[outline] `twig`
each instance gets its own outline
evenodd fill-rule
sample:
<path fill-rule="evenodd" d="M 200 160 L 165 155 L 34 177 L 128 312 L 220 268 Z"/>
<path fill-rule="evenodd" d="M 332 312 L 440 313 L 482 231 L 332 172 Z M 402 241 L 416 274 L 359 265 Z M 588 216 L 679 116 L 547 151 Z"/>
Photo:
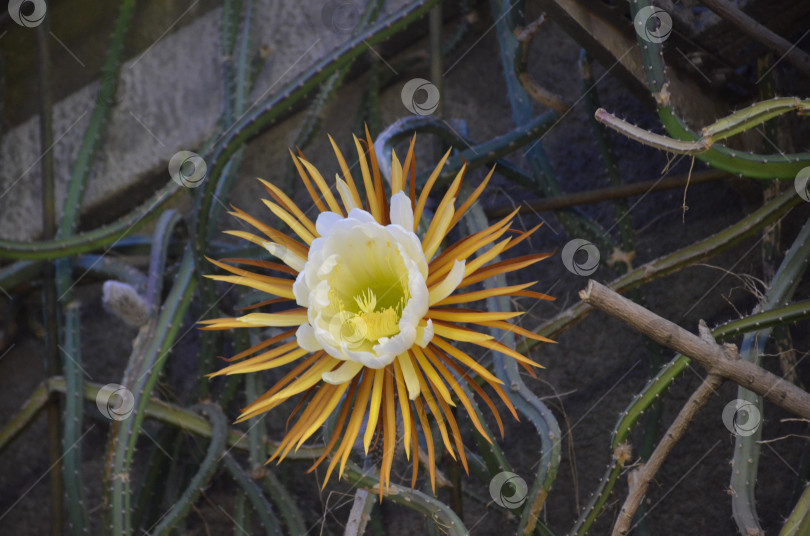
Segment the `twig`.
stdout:
<path fill-rule="evenodd" d="M 685 187 L 688 181 L 692 185 L 732 178 L 733 176 L 723 171 L 709 170 L 703 172 L 693 173 L 691 179 L 684 175 L 621 185 L 580 192 L 522 203 L 519 208 L 519 214 L 564 209 L 580 205 L 596 203 L 646 194 L 652 192 Z M 487 216 L 494 218 L 502 217 L 510 213 L 515 207 L 511 205 L 498 205 L 486 211 Z"/>
<path fill-rule="evenodd" d="M 709 373 L 728 379 L 762 396 L 773 403 L 799 416 L 810 417 L 810 394 L 796 386 L 752 363 L 736 359 L 736 348 L 730 345 L 721 346 L 701 338 L 620 295 L 598 282 L 590 280 L 586 289 L 580 292 L 580 298 L 585 302 L 621 320 L 656 341 L 693 359 L 706 369 Z M 735 349 L 734 356 L 730 355 L 730 347 Z"/>
<path fill-rule="evenodd" d="M 709 374 L 685 404 L 655 449 L 647 462 L 629 474 L 629 492 L 621 509 L 613 529 L 613 536 L 623 536 L 629 532 L 633 518 L 652 480 L 660 469 L 667 456 L 678 441 L 682 438 L 686 428 L 701 408 L 706 405 L 712 393 L 717 390 L 724 380 L 721 376 L 714 374 Z"/>
<path fill-rule="evenodd" d="M 364 489 L 357 489 L 355 493 L 354 499 L 349 518 L 345 526 L 344 536 L 362 536 L 365 532 L 366 527 L 370 519 L 370 512 L 374 505 L 374 501 L 368 491 Z"/>
<path fill-rule="evenodd" d="M 516 38 L 519 43 L 517 53 L 518 57 L 515 63 L 515 70 L 518 78 L 521 84 L 529 96 L 538 102 L 549 108 L 554 110 L 563 115 L 567 113 L 571 106 L 565 99 L 539 85 L 528 72 L 527 59 L 529 46 L 533 37 L 546 20 L 546 15 L 544 12 L 539 18 L 528 25 L 524 28 L 517 28 L 515 31 Z"/>

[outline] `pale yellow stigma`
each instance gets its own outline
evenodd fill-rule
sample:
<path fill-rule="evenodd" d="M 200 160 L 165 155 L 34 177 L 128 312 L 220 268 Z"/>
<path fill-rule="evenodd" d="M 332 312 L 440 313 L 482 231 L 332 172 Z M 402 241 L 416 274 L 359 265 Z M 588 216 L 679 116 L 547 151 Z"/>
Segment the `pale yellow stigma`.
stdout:
<path fill-rule="evenodd" d="M 373 290 L 369 288 L 353 298 L 360 312 L 355 313 L 347 311 L 343 302 L 334 293 L 330 296 L 339 310 L 339 318 L 341 319 L 340 338 L 351 345 L 359 343 L 364 340 L 375 342 L 381 338 L 394 336 L 400 332 L 399 323 L 401 311 L 405 304 L 404 296 L 396 306 L 377 310 L 377 297 Z"/>
<path fill-rule="evenodd" d="M 354 299 L 358 306 L 360 310 L 364 313 L 369 314 L 373 313 L 376 307 L 376 296 L 371 289 L 368 289 L 359 296 L 355 296 Z"/>

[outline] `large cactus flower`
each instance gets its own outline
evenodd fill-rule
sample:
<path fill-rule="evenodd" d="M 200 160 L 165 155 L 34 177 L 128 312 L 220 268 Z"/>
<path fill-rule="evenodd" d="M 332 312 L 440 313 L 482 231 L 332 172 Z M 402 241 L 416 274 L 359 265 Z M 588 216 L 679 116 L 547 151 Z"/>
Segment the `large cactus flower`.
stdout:
<path fill-rule="evenodd" d="M 462 404 L 476 429 L 490 441 L 462 385 L 471 388 L 490 408 L 503 436 L 503 424 L 493 401 L 472 376 L 479 376 L 518 418 L 500 380 L 455 344 L 468 343 L 514 358 L 532 374 L 537 364 L 479 329 L 497 328 L 542 341 L 548 340 L 507 321 L 521 313 L 477 310 L 461 307 L 494 296 L 517 296 L 545 300 L 552 298 L 526 289 L 534 283 L 479 290 L 467 288 L 491 277 L 524 268 L 549 256 L 540 253 L 498 262 L 491 262 L 529 236 L 535 229 L 522 233 L 509 228 L 515 213 L 439 252 L 443 240 L 486 188 L 492 171 L 459 208 L 454 208 L 466 166 L 459 171 L 439 203 L 423 237 L 416 234 L 429 195 L 450 152 L 438 163 L 418 197 L 415 192 L 415 164 L 412 144 L 403 165 L 392 155 L 391 198 L 387 198 L 370 134 L 364 143 L 354 137 L 365 196 L 359 189 L 344 158 L 331 138 L 342 176 L 336 176 L 336 198 L 319 171 L 302 156 L 291 156 L 319 214 L 314 223 L 290 198 L 270 182 L 262 181 L 273 201 L 263 200 L 267 207 L 297 235 L 296 239 L 237 209 L 232 214 L 256 228 L 261 235 L 240 231 L 228 232 L 263 247 L 284 263 L 235 258 L 226 261 L 294 277 L 283 277 L 261 274 L 211 260 L 232 275 L 209 277 L 257 289 L 274 297 L 260 305 L 275 305 L 279 310 L 206 321 L 203 329 L 270 327 L 289 329 L 230 359 L 233 363 L 210 376 L 255 372 L 295 364 L 294 368 L 263 395 L 242 411 L 239 421 L 258 416 L 303 393 L 303 399 L 292 412 L 297 418 L 269 460 L 282 459 L 318 431 L 330 415 L 337 411 L 336 425 L 323 454 L 312 470 L 331 454 L 324 485 L 339 462 L 341 475 L 365 422 L 362 443 L 366 453 L 375 437 L 382 438 L 381 493 L 389 487 L 395 447 L 401 433 L 406 456 L 413 459 L 413 486 L 418 472 L 418 429 L 425 435 L 431 484 L 435 487 L 434 445 L 427 414 L 435 418 L 445 449 L 468 469 L 459 429 L 451 407 Z"/>

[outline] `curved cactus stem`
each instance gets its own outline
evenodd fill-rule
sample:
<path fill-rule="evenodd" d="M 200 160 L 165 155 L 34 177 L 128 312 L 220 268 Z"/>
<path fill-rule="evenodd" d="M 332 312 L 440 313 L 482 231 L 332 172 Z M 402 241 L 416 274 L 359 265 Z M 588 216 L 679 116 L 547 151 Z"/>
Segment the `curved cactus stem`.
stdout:
<path fill-rule="evenodd" d="M 614 430 L 611 445 L 613 452 L 612 462 L 589 504 L 569 534 L 585 535 L 601 512 L 614 486 L 621 469 L 618 465 L 616 453 L 627 441 L 631 430 L 642 416 L 665 392 L 676 378 L 685 370 L 691 361 L 688 357 L 678 355 L 662 368 L 658 373 L 633 400 L 626 410 L 622 413 Z M 773 305 L 784 302 L 792 292 L 791 285 L 800 280 L 799 275 L 806 265 L 810 248 L 810 236 L 803 236 L 810 231 L 810 223 L 807 223 L 800 234 L 801 241 L 797 238 L 795 243 L 800 245 L 787 255 L 780 268 L 782 274 L 773 287 L 777 289 L 765 300 L 768 304 Z M 800 319 L 807 316 L 795 315 L 787 316 L 783 314 L 784 309 L 795 309 L 794 305 L 750 316 L 714 329 L 712 334 L 718 341 L 742 333 L 757 333 L 753 338 L 745 337 L 752 343 L 762 331 L 762 324 L 760 320 L 764 314 L 780 319 L 782 324 Z M 801 309 L 805 315 L 810 314 L 807 310 L 808 304 L 803 302 Z M 741 475 L 750 479 L 751 474 Z"/>
<path fill-rule="evenodd" d="M 179 439 L 180 430 L 172 428 L 163 428 L 154 441 L 155 445 L 150 450 L 149 455 L 145 463 L 146 471 L 135 497 L 135 506 L 132 518 L 134 527 L 152 527 L 159 521 L 158 517 L 162 512 L 158 511 L 160 504 L 160 492 L 165 490 L 164 484 L 171 467 L 172 456 L 160 445 L 178 445 L 183 443 Z"/>
<path fill-rule="evenodd" d="M 212 425 L 212 436 L 205 457 L 199 465 L 198 470 L 186 487 L 180 498 L 172 507 L 170 511 L 163 516 L 157 526 L 150 530 L 151 534 L 163 536 L 169 534 L 172 529 L 181 519 L 185 517 L 210 481 L 216 470 L 220 459 L 225 451 L 226 439 L 228 427 L 226 418 L 221 409 L 215 404 L 205 403 L 191 408 L 199 411 L 209 419 Z"/>
<path fill-rule="evenodd" d="M 307 530 L 306 522 L 302 513 L 298 507 L 294 498 L 288 489 L 276 476 L 271 470 L 268 470 L 263 482 L 264 487 L 269 495 L 272 502 L 276 506 L 289 534 L 305 534 Z M 264 439 L 265 447 L 267 442 Z"/>
<path fill-rule="evenodd" d="M 803 201 L 794 191 L 788 191 L 770 201 L 738 222 L 715 234 L 701 241 L 649 262 L 617 278 L 608 285 L 616 292 L 624 292 L 683 269 L 695 263 L 700 262 L 732 247 L 784 216 L 789 211 Z M 572 327 L 590 314 L 591 308 L 583 303 L 578 303 L 562 312 L 533 330 L 535 333 L 552 338 Z M 531 340 L 519 344 L 517 350 L 524 353 L 534 347 L 538 342 Z"/>
<path fill-rule="evenodd" d="M 45 380 L 35 389 L 20 409 L 0 431 L 0 453 L 21 433 L 30 425 L 52 396 L 58 394 L 64 395 L 66 388 L 65 377 L 57 376 Z M 204 438 L 210 438 L 212 434 L 211 424 L 204 417 L 186 408 L 153 398 L 148 401 L 144 413 L 145 417 Z M 296 460 L 315 460 L 323 453 L 323 448 L 303 445 L 296 451 L 292 451 L 287 455 L 287 459 Z M 246 451 L 247 447 L 244 441 L 244 431 L 232 428 L 228 430 L 227 443 L 229 448 Z M 103 385 L 85 381 L 83 397 L 86 402 L 95 402 Z M 280 444 L 265 437 L 266 448 L 275 449 Z"/>
<path fill-rule="evenodd" d="M 122 382 L 134 395 L 135 405 L 133 414 L 119 422 L 111 443 L 111 462 L 106 476 L 110 487 L 109 513 L 112 519 L 112 533 L 117 536 L 131 535 L 130 472 L 133 455 L 150 396 L 165 363 L 172 345 L 181 326 L 182 319 L 188 307 L 197 282 L 192 278 L 194 265 L 191 252 L 187 250 L 170 293 L 159 314 L 142 327 L 136 340 Z"/>
<path fill-rule="evenodd" d="M 22 260 L 48 260 L 71 256 L 96 250 L 114 243 L 126 237 L 158 215 L 157 210 L 171 200 L 182 188 L 171 180 L 147 201 L 123 217 L 113 223 L 89 232 L 77 234 L 66 238 L 33 242 L 25 242 L 9 240 L 0 240 L 0 258 L 10 258 Z"/>
<path fill-rule="evenodd" d="M 16 287 L 40 275 L 43 269 L 43 263 L 36 261 L 18 261 L 5 266 L 0 267 L 0 288 L 4 294 L 9 294 Z"/>
<path fill-rule="evenodd" d="M 250 522 L 247 513 L 247 495 L 241 490 L 236 496 L 234 503 L 234 511 L 232 520 L 234 524 L 234 536 L 242 536 L 246 533 L 244 528 Z"/>
<path fill-rule="evenodd" d="M 736 435 L 730 483 L 733 516 L 741 533 L 753 534 L 763 532 L 756 512 L 755 499 L 755 486 L 757 478 L 762 427 L 758 425 L 752 434 Z M 761 304 L 755 310 L 767 311 L 790 301 L 810 261 L 810 220 L 802 228 L 773 278 Z M 772 331 L 773 327 L 767 327 L 754 332 L 749 332 L 744 337 L 740 349 L 740 358 L 759 364 Z M 737 387 L 737 398 L 752 404 L 763 414 L 762 397 L 744 387 Z"/>
<path fill-rule="evenodd" d="M 194 240 L 197 250 L 197 255 L 201 255 L 205 248 L 205 239 L 208 235 L 208 217 L 213 199 L 213 194 L 220 179 L 225 166 L 235 152 L 248 141 L 265 130 L 285 113 L 338 70 L 366 51 L 368 46 L 372 46 L 399 32 L 423 16 L 438 0 L 420 0 L 407 5 L 399 11 L 385 18 L 338 48 L 334 53 L 317 62 L 287 85 L 279 94 L 264 101 L 229 127 L 220 137 L 218 142 L 210 151 L 206 151 L 205 160 L 211 163 L 204 191 L 199 195 L 195 212 L 200 219 L 191 227 L 196 233 Z"/>
<path fill-rule="evenodd" d="M 757 329 L 773 328 L 777 326 L 790 324 L 810 318 L 810 300 L 806 300 L 775 309 L 760 312 L 741 319 L 731 321 L 718 327 L 717 330 L 722 330 L 723 334 L 715 337 L 719 339 L 727 339 L 751 330 L 752 325 Z"/>
<path fill-rule="evenodd" d="M 89 533 L 90 525 L 84 498 L 82 462 L 83 382 L 82 356 L 80 338 L 80 316 L 79 303 L 73 300 L 72 290 L 75 285 L 72 276 L 71 263 L 68 258 L 60 258 L 55 264 L 55 282 L 57 299 L 65 304 L 62 308 L 61 352 L 66 388 L 64 418 L 62 471 L 71 528 L 74 534 Z M 122 4 L 115 26 L 103 71 L 99 94 L 77 156 L 73 164 L 56 237 L 57 241 L 73 236 L 76 229 L 83 196 L 95 156 L 105 132 L 114 103 L 118 77 L 123 57 L 123 49 L 135 5 L 135 0 L 126 0 Z"/>
<path fill-rule="evenodd" d="M 248 428 L 248 448 L 251 474 L 254 480 L 259 480 L 261 474 L 265 475 L 261 480 L 273 503 L 277 508 L 289 534 L 305 534 L 307 529 L 304 517 L 290 492 L 279 480 L 274 472 L 275 466 L 269 467 L 265 464 L 267 460 L 267 444 L 264 434 L 266 426 L 262 423 Z M 247 400 L 256 400 L 263 394 L 264 389 L 259 375 L 250 374 L 245 376 L 245 396 Z M 247 337 L 251 337 L 244 343 L 244 349 L 261 342 L 251 333 L 243 333 Z M 244 293 L 239 305 L 245 305 Z"/>
<path fill-rule="evenodd" d="M 397 484 L 391 483 L 389 488 L 382 493 L 383 497 L 394 503 L 399 504 L 420 513 L 433 522 L 441 533 L 451 536 L 465 536 L 469 534 L 463 523 L 449 507 L 440 501 L 420 491 L 401 486 Z M 366 489 L 373 494 L 379 494 L 379 477 L 365 472 L 350 460 L 347 464 L 343 477 L 354 486 Z"/>
<path fill-rule="evenodd" d="M 309 145 L 318 130 L 323 119 L 324 109 L 341 86 L 353 63 L 353 59 L 329 76 L 320 86 L 317 94 L 309 105 L 303 122 L 296 135 L 293 147 L 302 150 Z M 381 0 L 374 0 L 367 3 L 353 34 L 358 35 L 372 23 L 376 21 L 384 4 Z M 292 159 L 287 159 L 284 178 L 289 186 L 295 184 L 294 179 L 297 175 Z M 373 79 L 377 78 L 372 73 L 377 62 L 372 61 L 369 76 Z M 370 126 L 372 133 L 377 130 Z M 362 122 L 360 130 L 362 131 Z"/>
<path fill-rule="evenodd" d="M 453 179 L 462 166 L 466 164 L 468 172 L 479 167 L 490 164 L 496 164 L 496 171 L 509 179 L 541 196 L 545 195 L 533 178 L 502 158 L 542 136 L 554 123 L 559 116 L 554 112 L 550 112 L 534 118 L 526 124 L 519 126 L 500 136 L 479 144 L 451 129 L 446 122 L 430 116 L 412 116 L 399 119 L 390 125 L 376 138 L 375 147 L 381 172 L 390 179 L 391 167 L 391 153 L 395 144 L 410 137 L 415 132 L 436 134 L 458 151 L 447 160 L 436 182 L 436 187 L 444 185 Z M 424 185 L 430 173 L 429 171 L 417 175 L 417 185 Z"/>
<path fill-rule="evenodd" d="M 93 110 L 78 153 L 73 165 L 65 200 L 57 238 L 63 238 L 73 234 L 77 226 L 83 196 L 96 153 L 104 137 L 111 113 L 114 106 L 120 68 L 124 55 L 124 46 L 135 6 L 135 0 L 123 0 L 115 26 L 103 69 L 100 87 L 95 106 Z"/>
<path fill-rule="evenodd" d="M 584 536 L 588 532 L 598 516 L 602 511 L 609 498 L 616 483 L 624 468 L 626 461 L 618 459 L 614 456 L 608 466 L 604 475 L 600 480 L 600 484 L 590 500 L 583 509 L 582 513 L 568 534 L 570 536 Z"/>
<path fill-rule="evenodd" d="M 714 168 L 753 178 L 766 179 L 794 179 L 801 169 L 810 165 L 810 152 L 785 156 L 780 154 L 762 155 L 733 150 L 718 144 L 714 144 L 704 152 L 694 155 L 699 159 L 706 162 Z M 695 133 L 679 118 L 675 114 L 670 103 L 669 86 L 662 54 L 662 44 L 649 42 L 642 38 L 643 32 L 638 32 L 637 38 L 641 52 L 642 61 L 650 90 L 658 105 L 659 118 L 671 138 L 687 142 L 698 142 L 701 137 Z M 639 10 L 650 7 L 650 0 L 635 0 L 629 3 L 631 18 L 635 17 Z M 725 125 L 732 131 L 741 124 L 745 124 L 746 119 Z M 724 128 L 722 123 L 719 128 Z"/>
<path fill-rule="evenodd" d="M 145 292 L 146 301 L 153 308 L 157 308 L 162 292 L 163 278 L 165 273 L 166 261 L 173 230 L 178 225 L 182 223 L 182 218 L 177 211 L 170 209 L 161 214 L 153 233 L 148 274 L 149 275 Z"/>
<path fill-rule="evenodd" d="M 518 26 L 525 26 L 523 9 L 514 9 L 521 2 L 517 0 L 490 0 L 491 9 L 496 22 L 495 26 L 498 39 L 501 62 L 504 66 L 505 80 L 514 123 L 524 126 L 530 123 L 534 117 L 531 101 L 518 76 L 517 68 L 521 60 L 520 43 L 515 33 Z M 611 237 L 599 224 L 573 208 L 555 212 L 556 217 L 571 236 L 587 239 L 603 251 L 613 251 L 615 246 Z M 531 173 L 543 197 L 559 195 L 563 192 L 562 187 L 544 149 L 541 136 L 523 151 Z M 554 125 L 563 117 L 554 112 L 548 112 L 554 114 L 555 120 L 548 128 Z"/>
<path fill-rule="evenodd" d="M 105 255 L 84 254 L 77 257 L 73 260 L 72 266 L 74 274 L 78 272 L 82 275 L 89 274 L 99 278 L 108 279 L 113 279 L 127 283 L 134 287 L 140 293 L 145 293 L 147 285 L 147 278 L 141 271 L 130 264 L 116 257 Z M 19 261 L 22 262 L 40 262 L 38 261 Z"/>
<path fill-rule="evenodd" d="M 82 428 L 84 402 L 83 397 L 84 385 L 83 371 L 81 367 L 80 312 L 79 302 L 72 301 L 63 307 L 62 331 L 63 335 L 60 350 L 63 355 L 63 372 L 66 386 L 65 393 L 62 470 L 70 523 L 73 534 L 84 533 L 89 535 L 90 525 L 86 505 L 82 476 Z"/>
<path fill-rule="evenodd" d="M 778 536 L 801 536 L 810 533 L 810 486 L 807 486 L 785 522 Z"/>
<path fill-rule="evenodd" d="M 242 468 L 233 458 L 231 455 L 226 453 L 223 457 L 225 467 L 245 494 L 253 506 L 258 515 L 265 534 L 269 536 L 280 536 L 284 533 L 282 533 L 279 521 L 273 512 L 270 504 L 264 496 L 259 486 Z"/>
<path fill-rule="evenodd" d="M 803 100 L 796 97 L 778 97 L 759 102 L 737 111 L 701 129 L 701 137 L 716 141 L 728 138 L 751 129 L 764 123 L 771 119 L 792 111 L 802 114 L 810 113 L 810 100 Z"/>
<path fill-rule="evenodd" d="M 529 488 L 518 528 L 518 534 L 527 535 L 532 534 L 537 526 L 539 517 L 556 476 L 561 457 L 561 443 L 562 435 L 557 420 L 548 408 L 529 388 L 523 381 L 516 361 L 494 352 L 492 356 L 495 374 L 507 387 L 507 394 L 517 410 L 529 420 L 536 428 L 541 440 L 541 454 L 537 464 L 538 469 L 536 478 Z M 467 225 L 470 235 L 487 227 L 487 220 L 482 207 L 476 203 L 469 210 L 467 217 L 461 222 Z M 511 307 L 508 297 L 487 298 L 487 309 L 494 311 L 508 311 Z M 491 335 L 509 347 L 515 347 L 514 333 L 493 329 Z M 486 288 L 505 286 L 505 278 L 501 275 L 483 282 Z"/>
<path fill-rule="evenodd" d="M 459 386 L 466 396 L 471 406 L 475 412 L 482 427 L 492 441 L 487 441 L 480 433 L 476 433 L 476 441 L 488 474 L 485 482 L 489 482 L 492 477 L 501 472 L 507 471 L 511 472 L 512 468 L 497 441 L 497 437 L 493 434 L 484 417 L 475 399 L 464 382 L 458 381 Z M 478 458 L 471 452 L 467 453 L 468 459 Z M 471 463 L 471 468 L 477 464 Z"/>

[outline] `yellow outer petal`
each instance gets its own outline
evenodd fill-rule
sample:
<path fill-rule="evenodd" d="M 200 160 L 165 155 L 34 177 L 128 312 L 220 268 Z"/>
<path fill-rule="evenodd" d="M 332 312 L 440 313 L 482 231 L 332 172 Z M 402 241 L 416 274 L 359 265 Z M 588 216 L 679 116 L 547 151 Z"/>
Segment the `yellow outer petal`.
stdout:
<path fill-rule="evenodd" d="M 307 312 L 305 308 L 294 309 L 290 312 L 274 313 L 253 313 L 237 318 L 238 321 L 251 326 L 259 326 L 282 327 L 297 326 L 307 322 Z"/>
<path fill-rule="evenodd" d="M 331 211 L 345 217 L 345 215 L 324 179 L 316 167 L 306 160 L 299 157 L 300 162 L 301 162 L 315 182 L 328 205 Z"/>
<path fill-rule="evenodd" d="M 431 306 L 443 300 L 452 294 L 461 282 L 465 276 L 465 262 L 462 260 L 456 260 L 453 267 L 444 279 L 439 283 L 432 286 L 429 290 L 429 305 Z"/>
<path fill-rule="evenodd" d="M 420 367 L 427 377 L 430 382 L 436 389 L 445 401 L 452 406 L 456 406 L 445 384 L 433 367 L 428 361 L 423 351 L 419 347 L 415 347 L 413 350 Z"/>
<path fill-rule="evenodd" d="M 336 387 L 329 400 L 318 416 L 306 430 L 302 434 L 295 447 L 296 450 L 314 433 L 318 430 L 323 423 L 332 413 L 337 405 L 340 401 L 343 394 L 351 383 L 347 382 Z"/>
<path fill-rule="evenodd" d="M 336 187 L 347 213 L 354 209 L 363 209 L 362 204 L 358 204 L 354 198 L 354 194 L 350 190 L 346 183 L 336 174 Z"/>
<path fill-rule="evenodd" d="M 391 181 L 392 195 L 397 193 L 403 191 L 404 187 L 404 180 L 402 167 L 399 160 L 396 155 L 396 153 L 392 150 L 392 174 Z"/>
<path fill-rule="evenodd" d="M 325 356 L 322 360 L 312 367 L 289 385 L 271 397 L 264 401 L 256 408 L 249 407 L 245 410 L 251 410 L 252 414 L 261 407 L 272 404 L 277 401 L 289 398 L 308 389 L 320 381 L 322 381 L 321 377 L 324 372 L 334 367 L 338 360 Z"/>
<path fill-rule="evenodd" d="M 374 370 L 374 379 L 371 397 L 371 400 L 367 423 L 363 441 L 365 454 L 368 454 L 369 447 L 377 427 L 377 422 L 379 417 L 384 380 L 385 368 Z"/>
<path fill-rule="evenodd" d="M 420 395 L 421 387 L 412 360 L 408 352 L 406 352 L 397 356 L 397 360 L 401 366 L 403 379 L 407 388 L 410 400 L 414 400 Z"/>
<path fill-rule="evenodd" d="M 295 216 L 277 204 L 267 199 L 262 199 L 262 201 L 274 214 L 291 228 L 307 245 L 311 245 L 311 244 L 315 237 Z"/>
<path fill-rule="evenodd" d="M 410 459 L 410 450 L 411 420 L 412 418 L 410 408 L 410 404 L 407 389 L 404 382 L 402 369 L 399 360 L 395 360 L 394 363 L 397 392 L 404 428 L 404 446 L 406 454 L 406 458 Z"/>
<path fill-rule="evenodd" d="M 256 289 L 277 296 L 290 299 L 296 298 L 293 293 L 291 284 L 276 284 L 263 281 L 259 279 L 247 276 L 239 276 L 237 275 L 227 276 L 205 275 L 205 277 L 216 281 L 227 282 Z"/>
<path fill-rule="evenodd" d="M 286 354 L 260 362 L 249 363 L 245 362 L 232 365 L 220 372 L 227 370 L 226 375 L 250 373 L 279 367 L 290 363 L 310 353 L 303 349 L 298 349 Z"/>
<path fill-rule="evenodd" d="M 325 372 L 322 376 L 323 381 L 335 385 L 339 385 L 348 382 L 356 376 L 361 371 L 363 367 L 362 363 L 349 360 L 345 360 L 336 370 L 329 372 Z"/>
<path fill-rule="evenodd" d="M 362 200 L 361 199 L 355 183 L 345 159 L 342 153 L 337 146 L 333 138 L 329 135 L 329 139 L 334 151 L 339 164 L 340 169 L 344 176 L 344 179 L 350 191 L 353 203 L 357 208 L 363 208 Z M 347 212 L 350 210 L 348 206 L 346 206 Z"/>
<path fill-rule="evenodd" d="M 434 322 L 434 331 L 435 335 L 444 337 L 462 342 L 482 342 L 492 339 L 493 337 L 489 335 L 464 328 L 452 326 L 438 322 Z"/>

